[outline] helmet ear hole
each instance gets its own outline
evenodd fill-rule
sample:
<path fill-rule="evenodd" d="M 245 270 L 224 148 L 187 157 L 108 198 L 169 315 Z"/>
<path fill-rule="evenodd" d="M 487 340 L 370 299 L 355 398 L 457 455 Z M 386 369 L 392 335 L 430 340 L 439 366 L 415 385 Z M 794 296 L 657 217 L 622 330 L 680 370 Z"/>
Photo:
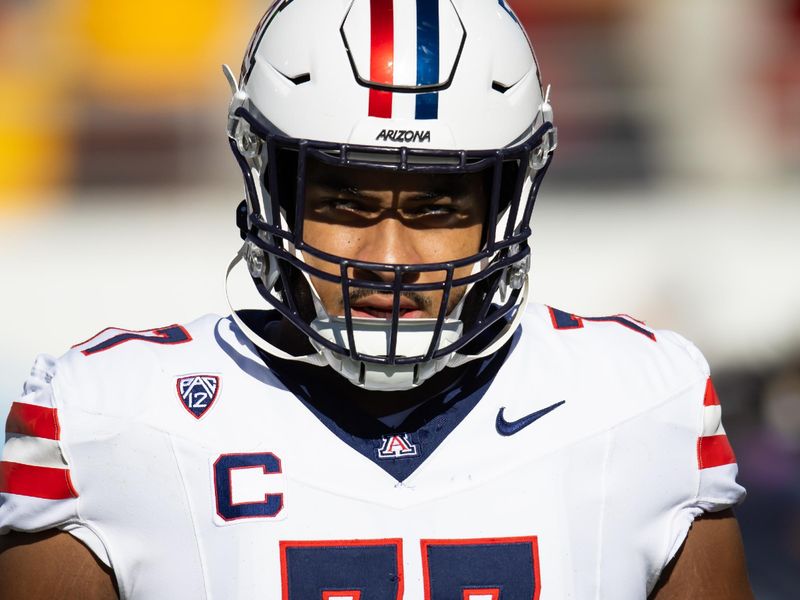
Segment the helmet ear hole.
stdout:
<path fill-rule="evenodd" d="M 245 240 L 250 230 L 248 222 L 248 211 L 247 200 L 243 200 L 237 207 L 236 212 L 236 225 L 239 230 L 241 239 Z"/>

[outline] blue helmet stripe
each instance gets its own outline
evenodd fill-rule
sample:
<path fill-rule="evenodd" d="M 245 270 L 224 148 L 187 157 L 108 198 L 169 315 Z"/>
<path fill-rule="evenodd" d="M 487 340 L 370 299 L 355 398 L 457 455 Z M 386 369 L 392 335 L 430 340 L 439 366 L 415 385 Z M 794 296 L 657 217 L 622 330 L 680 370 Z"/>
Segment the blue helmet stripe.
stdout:
<path fill-rule="evenodd" d="M 439 0 L 416 0 L 417 14 L 417 85 L 431 85 L 439 83 L 440 38 L 439 33 Z M 438 119 L 438 93 L 434 93 L 419 94 L 416 98 L 416 119 Z"/>

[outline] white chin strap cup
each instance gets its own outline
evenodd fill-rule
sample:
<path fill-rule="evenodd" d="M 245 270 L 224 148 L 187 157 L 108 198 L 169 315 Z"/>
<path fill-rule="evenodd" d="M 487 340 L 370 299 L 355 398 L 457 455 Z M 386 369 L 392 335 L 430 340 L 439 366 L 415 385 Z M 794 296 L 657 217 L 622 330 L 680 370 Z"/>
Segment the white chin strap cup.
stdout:
<path fill-rule="evenodd" d="M 392 391 L 409 389 L 420 384 L 447 366 L 454 354 L 423 363 L 407 365 L 383 365 L 359 361 L 331 351 L 312 340 L 314 346 L 326 360 L 330 366 L 357 386 L 373 390 Z M 352 319 L 353 335 L 358 353 L 376 356 L 387 356 L 390 344 L 391 320 L 357 317 Z M 402 357 L 423 356 L 427 353 L 433 338 L 436 319 L 401 319 L 398 324 L 396 355 Z M 327 340 L 349 349 L 346 321 L 343 317 L 316 318 L 310 326 Z M 455 342 L 460 338 L 463 326 L 459 319 L 445 319 L 437 349 L 445 347 Z"/>

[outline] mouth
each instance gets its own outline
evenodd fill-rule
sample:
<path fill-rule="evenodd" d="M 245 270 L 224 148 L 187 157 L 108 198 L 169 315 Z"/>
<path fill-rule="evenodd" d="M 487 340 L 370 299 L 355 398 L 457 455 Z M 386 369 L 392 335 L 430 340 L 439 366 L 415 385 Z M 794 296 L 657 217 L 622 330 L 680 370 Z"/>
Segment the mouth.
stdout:
<path fill-rule="evenodd" d="M 390 320 L 392 317 L 392 298 L 383 298 L 379 296 L 373 296 L 358 301 L 351 306 L 351 311 L 352 317 L 373 318 Z M 416 303 L 409 299 L 402 297 L 400 301 L 399 314 L 399 319 L 422 318 L 426 316 L 425 311 L 420 308 Z"/>

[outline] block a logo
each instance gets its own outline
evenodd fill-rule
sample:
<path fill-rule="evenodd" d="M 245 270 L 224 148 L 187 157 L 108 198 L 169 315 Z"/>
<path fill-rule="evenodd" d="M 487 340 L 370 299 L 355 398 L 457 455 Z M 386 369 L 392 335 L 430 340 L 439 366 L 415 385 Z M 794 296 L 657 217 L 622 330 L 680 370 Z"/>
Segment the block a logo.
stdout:
<path fill-rule="evenodd" d="M 412 457 L 418 455 L 418 451 L 417 446 L 410 442 L 406 434 L 400 434 L 398 435 L 384 436 L 382 444 L 378 452 L 378 458 L 382 459 Z"/>
<path fill-rule="evenodd" d="M 179 397 L 187 411 L 194 416 L 198 420 L 203 417 L 210 408 L 218 396 L 220 385 L 220 377 L 215 375 L 199 374 L 184 376 L 177 379 L 176 388 Z"/>

